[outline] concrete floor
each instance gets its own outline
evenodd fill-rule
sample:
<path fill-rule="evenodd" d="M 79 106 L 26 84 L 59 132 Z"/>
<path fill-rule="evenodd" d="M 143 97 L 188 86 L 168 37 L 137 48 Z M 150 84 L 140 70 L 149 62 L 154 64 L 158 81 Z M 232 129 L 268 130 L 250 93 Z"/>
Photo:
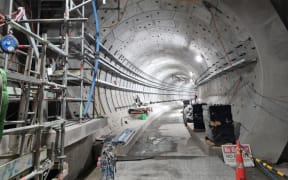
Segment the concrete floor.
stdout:
<path fill-rule="evenodd" d="M 191 137 L 188 131 L 184 125 L 180 110 L 174 110 L 166 114 L 152 122 L 135 144 L 128 154 L 129 159 L 138 158 L 154 158 L 140 161 L 126 161 L 117 163 L 117 170 L 116 179 L 123 180 L 169 180 L 180 179 L 178 180 L 197 179 L 201 180 L 208 179 L 230 180 L 234 178 L 234 170 L 224 165 L 221 159 L 217 157 L 206 156 L 206 155 L 195 142 Z"/>
<path fill-rule="evenodd" d="M 184 126 L 180 110 L 173 110 L 159 118 L 155 119 L 144 132 L 129 152 L 127 157 L 121 157 L 124 161 L 117 161 L 117 167 L 116 180 L 186 180 L 190 179 L 207 180 L 231 180 L 235 179 L 235 170 L 232 168 L 224 164 L 222 158 L 216 155 L 207 154 L 203 151 L 201 149 L 197 142 L 193 139 L 185 126 Z M 251 168 L 247 169 L 248 179 L 259 180 L 269 179 L 255 168 Z M 85 180 L 96 180 L 99 176 L 99 170 L 95 169 Z"/>
<path fill-rule="evenodd" d="M 175 110 L 171 112 L 164 115 L 151 123 L 149 127 L 145 131 L 127 155 L 131 156 L 149 157 L 170 156 L 176 157 L 183 156 L 205 156 L 205 154 L 199 147 L 192 139 L 189 133 L 183 123 L 183 119 L 179 110 Z"/>
<path fill-rule="evenodd" d="M 193 157 L 195 158 L 179 159 L 163 159 L 159 160 L 155 159 L 141 161 L 125 162 L 121 162 L 117 164 L 117 170 L 116 179 L 119 180 L 181 180 L 195 179 L 200 180 L 231 180 L 235 179 L 233 169 L 226 167 L 218 157 Z"/>

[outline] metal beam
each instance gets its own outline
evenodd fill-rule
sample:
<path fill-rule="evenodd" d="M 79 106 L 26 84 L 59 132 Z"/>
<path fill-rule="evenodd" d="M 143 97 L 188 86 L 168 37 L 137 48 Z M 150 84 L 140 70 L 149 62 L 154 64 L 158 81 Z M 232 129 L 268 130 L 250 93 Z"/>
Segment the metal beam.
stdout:
<path fill-rule="evenodd" d="M 220 69 L 208 76 L 200 79 L 196 81 L 196 86 L 199 86 L 223 74 L 236 68 L 238 68 L 242 66 L 257 62 L 257 59 L 250 60 L 242 59 L 232 64 L 227 66 Z"/>
<path fill-rule="evenodd" d="M 37 22 L 42 23 L 64 23 L 64 21 L 66 21 L 64 18 L 60 19 L 62 18 L 58 19 L 28 19 L 30 20 L 25 19 L 18 22 L 21 23 L 39 23 Z M 89 19 L 87 18 L 71 18 L 67 20 L 67 21 L 72 22 L 77 21 L 75 22 L 82 21 L 86 21 Z"/>
<path fill-rule="evenodd" d="M 69 10 L 71 12 L 87 4 L 91 2 L 93 0 L 88 0 L 80 4 L 75 6 Z"/>
<path fill-rule="evenodd" d="M 45 81 L 40 79 L 38 79 L 34 77 L 26 77 L 22 74 L 8 71 L 7 73 L 6 71 L 7 77 L 7 79 L 11 81 L 18 82 L 24 82 L 32 84 L 39 85 L 43 84 L 49 86 L 51 86 L 55 88 L 66 88 L 66 86 L 52 82 Z"/>
<path fill-rule="evenodd" d="M 68 56 L 68 53 L 64 52 L 62 49 L 58 48 L 58 47 L 47 40 L 45 40 L 36 34 L 30 31 L 16 22 L 12 20 L 8 21 L 7 20 L 7 24 L 11 25 L 11 26 L 27 35 L 32 37 L 39 41 L 39 42 L 43 44 L 47 44 L 47 47 L 51 50 L 55 52 L 60 55 L 64 56 Z"/>

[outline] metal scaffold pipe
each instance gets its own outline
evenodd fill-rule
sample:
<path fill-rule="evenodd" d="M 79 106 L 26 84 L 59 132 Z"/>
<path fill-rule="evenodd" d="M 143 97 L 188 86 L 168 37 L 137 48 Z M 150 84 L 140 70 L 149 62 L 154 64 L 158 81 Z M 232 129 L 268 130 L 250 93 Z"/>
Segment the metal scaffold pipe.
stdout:
<path fill-rule="evenodd" d="M 37 61 L 39 57 L 39 51 L 36 44 L 35 40 L 30 36 L 29 38 L 28 36 L 29 41 L 31 45 L 34 49 L 34 51 Z M 32 32 L 29 24 L 28 23 L 24 23 L 24 27 L 25 26 L 27 30 Z M 23 20 L 27 20 L 27 18 L 25 14 L 24 13 Z"/>
<path fill-rule="evenodd" d="M 64 23 L 64 21 L 66 21 L 64 18 L 59 18 L 61 19 L 32 19 L 26 20 L 28 19 L 24 19 L 20 21 L 18 22 L 20 23 L 39 23 L 37 22 L 42 23 Z M 67 21 L 72 22 L 77 21 L 75 22 L 82 21 L 86 21 L 89 19 L 87 18 L 71 18 L 67 20 Z"/>
<path fill-rule="evenodd" d="M 71 12 L 87 4 L 91 2 L 93 0 L 88 0 L 84 2 L 76 6 L 75 6 L 69 10 Z"/>
<path fill-rule="evenodd" d="M 16 22 L 12 20 L 8 21 L 7 20 L 7 24 L 11 25 L 11 26 L 27 35 L 32 37 L 39 41 L 40 43 L 47 44 L 47 47 L 51 50 L 55 52 L 60 55 L 64 56 L 68 56 L 68 53 L 66 53 L 55 45 L 50 42 L 46 40 L 45 40 L 36 34 L 30 31 L 22 26 Z"/>

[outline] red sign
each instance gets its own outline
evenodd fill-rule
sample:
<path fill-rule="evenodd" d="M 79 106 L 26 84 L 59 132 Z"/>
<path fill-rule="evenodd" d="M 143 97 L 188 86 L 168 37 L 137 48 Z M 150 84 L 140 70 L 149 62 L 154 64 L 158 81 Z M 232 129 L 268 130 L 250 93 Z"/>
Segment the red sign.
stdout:
<path fill-rule="evenodd" d="M 222 145 L 222 149 L 223 157 L 226 165 L 227 164 L 231 166 L 234 167 L 236 166 L 236 157 L 235 159 L 236 153 L 236 145 Z M 244 152 L 242 155 L 245 167 L 254 167 L 254 163 Z M 250 154 L 251 154 L 251 149 L 249 144 L 242 144 L 241 146 L 244 151 Z"/>

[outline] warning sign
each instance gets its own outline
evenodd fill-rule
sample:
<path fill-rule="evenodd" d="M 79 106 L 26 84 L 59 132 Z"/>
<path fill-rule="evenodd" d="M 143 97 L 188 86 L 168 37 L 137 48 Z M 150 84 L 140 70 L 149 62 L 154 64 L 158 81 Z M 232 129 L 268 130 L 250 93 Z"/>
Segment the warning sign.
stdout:
<path fill-rule="evenodd" d="M 235 159 L 236 153 L 236 145 L 222 145 L 222 150 L 223 156 L 225 163 L 226 164 L 233 167 L 236 167 L 236 157 Z M 246 167 L 254 167 L 254 163 L 246 154 L 242 154 L 243 159 L 245 168 Z M 250 154 L 251 154 L 251 149 L 249 144 L 241 144 L 241 146 L 243 149 L 244 150 Z"/>

